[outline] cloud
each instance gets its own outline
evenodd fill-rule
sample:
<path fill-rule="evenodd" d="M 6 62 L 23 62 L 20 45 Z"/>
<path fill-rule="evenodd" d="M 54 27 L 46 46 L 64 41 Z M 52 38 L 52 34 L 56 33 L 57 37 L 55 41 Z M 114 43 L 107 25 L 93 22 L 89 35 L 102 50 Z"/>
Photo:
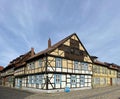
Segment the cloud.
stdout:
<path fill-rule="evenodd" d="M 103 61 L 114 62 L 120 64 L 119 60 L 119 56 L 118 54 L 120 49 L 119 45 L 120 39 L 119 40 L 120 30 L 119 31 L 120 23 L 120 18 L 119 20 L 120 15 L 119 11 L 120 9 L 119 5 L 120 1 L 118 0 L 113 1 L 105 0 L 96 1 L 96 0 L 62 0 L 58 1 L 54 0 L 51 1 L 47 0 L 34 0 L 36 1 L 30 0 L 21 0 L 23 1 L 17 0 L 10 0 L 12 1 L 6 0 L 1 0 L 0 3 L 0 34 L 2 35 L 0 38 L 0 46 L 1 44 L 0 52 L 1 50 L 0 56 L 4 56 L 3 57 L 1 61 L 1 65 L 7 65 L 9 62 L 11 60 L 22 54 L 23 54 L 30 50 L 31 46 L 35 48 L 36 52 L 38 52 L 47 48 L 47 41 L 49 37 L 52 39 L 52 44 L 53 44 L 64 38 L 72 33 L 76 32 L 85 46 L 88 51 L 91 55 L 95 55 L 99 57 Z"/>

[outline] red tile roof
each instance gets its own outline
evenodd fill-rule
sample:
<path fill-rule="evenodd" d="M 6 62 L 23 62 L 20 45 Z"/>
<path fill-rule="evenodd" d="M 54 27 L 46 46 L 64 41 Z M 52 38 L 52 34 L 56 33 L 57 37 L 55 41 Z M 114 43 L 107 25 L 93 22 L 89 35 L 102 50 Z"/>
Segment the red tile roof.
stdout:
<path fill-rule="evenodd" d="M 102 62 L 97 60 L 93 62 L 96 64 L 101 65 L 108 67 L 107 66 L 104 62 Z"/>
<path fill-rule="evenodd" d="M 110 69 L 114 69 L 118 70 L 119 66 L 119 65 L 113 63 L 109 63 L 105 62 L 106 66 L 107 64 Z"/>
<path fill-rule="evenodd" d="M 7 67 L 5 67 L 5 69 L 13 67 L 17 67 L 22 66 L 24 65 L 26 60 L 30 57 L 34 55 L 35 53 L 33 48 L 30 48 L 32 49 L 28 52 L 22 55 L 21 55 L 15 59 L 14 59 L 9 63 Z"/>

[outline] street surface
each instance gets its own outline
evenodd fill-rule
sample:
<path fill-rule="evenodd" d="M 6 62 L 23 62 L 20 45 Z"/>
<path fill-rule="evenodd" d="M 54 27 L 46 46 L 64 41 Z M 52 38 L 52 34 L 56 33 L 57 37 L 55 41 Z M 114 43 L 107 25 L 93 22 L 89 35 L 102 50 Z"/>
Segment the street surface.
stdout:
<path fill-rule="evenodd" d="M 28 92 L 20 90 L 9 88 L 0 86 L 0 99 L 23 99 L 28 96 L 31 95 L 33 94 L 30 92 Z"/>
<path fill-rule="evenodd" d="M 68 93 L 63 92 L 53 93 L 43 93 L 39 92 L 39 94 L 37 91 L 36 95 L 34 90 L 34 92 L 30 92 L 16 89 L 4 87 L 0 86 L 0 99 L 120 99 L 120 86 L 116 86 L 108 87 L 93 89 L 86 90 L 72 91 Z"/>
<path fill-rule="evenodd" d="M 25 99 L 120 99 L 120 86 L 113 86 L 111 87 L 107 87 L 94 89 L 84 90 L 74 91 L 67 93 L 64 92 L 60 93 L 50 93 L 52 94 L 48 93 L 50 94 L 45 93 L 41 93 L 33 95 L 30 96 Z"/>

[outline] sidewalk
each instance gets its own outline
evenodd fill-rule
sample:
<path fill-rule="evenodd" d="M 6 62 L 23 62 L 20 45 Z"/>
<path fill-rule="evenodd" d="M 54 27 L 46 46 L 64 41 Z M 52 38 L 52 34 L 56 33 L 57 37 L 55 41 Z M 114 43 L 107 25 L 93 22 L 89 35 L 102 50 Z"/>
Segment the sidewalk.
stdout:
<path fill-rule="evenodd" d="M 111 87 L 107 87 L 94 89 L 82 90 L 76 91 L 72 91 L 68 93 L 63 92 L 53 93 L 49 94 L 51 93 L 47 94 L 49 93 L 42 93 L 36 94 L 29 96 L 26 98 L 24 99 L 119 99 L 120 97 L 120 86 L 113 86 Z"/>

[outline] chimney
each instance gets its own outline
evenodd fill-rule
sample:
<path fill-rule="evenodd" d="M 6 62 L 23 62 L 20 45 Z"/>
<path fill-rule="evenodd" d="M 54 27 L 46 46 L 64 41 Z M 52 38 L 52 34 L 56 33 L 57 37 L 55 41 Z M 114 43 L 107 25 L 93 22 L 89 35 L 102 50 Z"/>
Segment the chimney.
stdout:
<path fill-rule="evenodd" d="M 49 37 L 48 44 L 48 48 L 52 47 L 51 46 L 51 39 Z"/>
<path fill-rule="evenodd" d="M 31 56 L 34 56 L 34 48 L 32 46 L 31 51 Z"/>

